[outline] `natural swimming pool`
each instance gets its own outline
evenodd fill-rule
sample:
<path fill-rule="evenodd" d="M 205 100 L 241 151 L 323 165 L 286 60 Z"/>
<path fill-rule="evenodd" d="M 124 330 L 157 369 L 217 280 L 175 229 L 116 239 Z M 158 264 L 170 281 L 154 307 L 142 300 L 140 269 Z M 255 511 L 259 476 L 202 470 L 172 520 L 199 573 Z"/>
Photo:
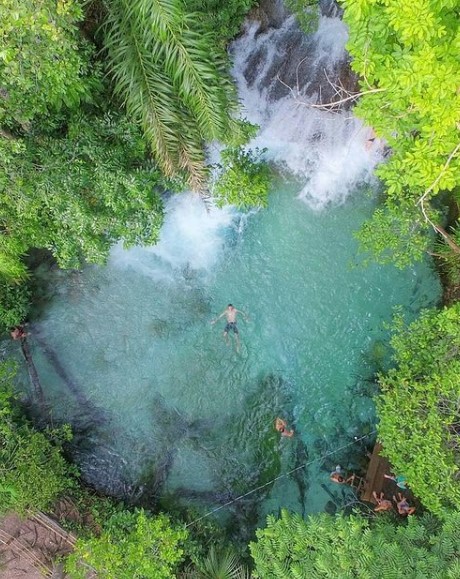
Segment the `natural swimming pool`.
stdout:
<path fill-rule="evenodd" d="M 55 422 L 69 421 L 75 428 L 74 456 L 86 480 L 103 491 L 153 503 L 159 498 L 210 510 L 304 463 L 315 461 L 307 468 L 301 469 L 226 509 L 241 521 L 260 522 L 266 513 L 283 506 L 303 512 L 322 510 L 334 494 L 337 505 L 344 501 L 327 474 L 338 463 L 356 470 L 363 447 L 339 449 L 373 430 L 374 418 L 372 376 L 384 361 L 387 332 L 384 326 L 398 305 L 409 318 L 436 301 L 440 292 L 436 277 L 426 264 L 401 272 L 392 267 L 364 266 L 358 261 L 352 232 L 372 208 L 360 198 L 323 213 L 313 212 L 287 188 L 272 192 L 269 209 L 245 217 L 226 211 L 208 212 L 198 197 L 171 198 L 163 243 L 155 249 L 115 250 L 108 268 L 89 267 L 80 273 L 48 280 L 54 296 L 33 326 L 30 345 Z M 210 322 L 230 301 L 249 315 L 249 322 L 239 319 L 241 353 L 223 341 L 224 320 L 211 327 Z M 272 425 L 278 415 L 296 430 L 293 439 L 281 438 Z"/>
<path fill-rule="evenodd" d="M 87 267 L 81 272 L 44 271 L 47 298 L 31 328 L 30 347 L 42 382 L 53 423 L 71 422 L 75 435 L 72 453 L 86 481 L 102 491 L 147 504 L 195 506 L 200 514 L 245 496 L 215 513 L 232 527 L 249 528 L 262 523 L 266 514 L 284 507 L 305 513 L 340 506 L 348 500 L 347 490 L 329 482 L 329 473 L 338 462 L 351 470 L 357 469 L 364 450 L 354 439 L 373 432 L 375 419 L 371 396 L 375 393 L 374 374 L 388 360 L 386 324 L 398 305 L 410 320 L 422 308 L 435 304 L 439 296 L 439 283 L 428 262 L 400 272 L 393 267 L 363 266 L 352 234 L 373 210 L 371 171 L 376 159 L 363 147 L 362 127 L 348 114 L 332 117 L 303 108 L 286 98 L 273 102 L 258 85 L 241 87 L 245 59 L 264 45 L 286 44 L 280 32 L 276 38 L 248 34 L 234 49 L 236 71 L 249 117 L 261 126 L 255 145 L 269 148 L 267 155 L 278 166 L 267 209 L 244 215 L 229 209 L 210 209 L 196 196 L 186 194 L 169 198 L 167 218 L 158 247 L 127 252 L 114 248 L 108 267 Z M 222 340 L 223 321 L 212 327 L 210 322 L 230 302 L 249 315 L 249 323 L 239 320 L 242 346 L 240 355 Z M 314 45 L 322 53 L 311 60 L 318 63 L 344 34 L 338 19 L 323 19 Z M 280 438 L 273 425 L 278 415 L 296 430 L 293 439 Z M 21 375 L 22 387 L 29 389 L 26 374 Z"/>

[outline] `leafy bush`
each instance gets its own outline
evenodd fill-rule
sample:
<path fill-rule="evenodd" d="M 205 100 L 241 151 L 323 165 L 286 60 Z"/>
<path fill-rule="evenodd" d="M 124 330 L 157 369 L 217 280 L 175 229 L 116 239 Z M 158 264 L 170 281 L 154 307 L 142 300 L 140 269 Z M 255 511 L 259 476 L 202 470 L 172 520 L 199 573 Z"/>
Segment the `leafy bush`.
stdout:
<path fill-rule="evenodd" d="M 377 402 L 380 421 L 378 428 L 379 437 L 383 443 L 384 451 L 398 472 L 404 473 L 413 491 L 430 510 L 439 514 L 445 506 L 453 506 L 460 510 L 460 390 L 459 386 L 460 366 L 460 303 L 440 311 L 434 310 L 426 311 L 406 329 L 401 319 L 397 319 L 395 325 L 396 332 L 391 342 L 394 349 L 394 360 L 396 367 L 380 378 L 382 393 Z"/>
<path fill-rule="evenodd" d="M 266 529 L 256 531 L 258 541 L 249 545 L 255 564 L 254 578 L 267 579 L 295 579 L 344 578 L 369 579 L 378 577 L 392 579 L 415 579 L 426 577 L 443 579 L 458 577 L 460 572 L 460 512 L 449 513 L 442 523 L 430 516 L 419 518 L 411 516 L 406 524 L 396 524 L 384 515 L 371 521 L 355 514 L 349 517 L 322 514 L 311 516 L 304 520 L 298 515 L 282 511 L 280 519 L 269 515 Z"/>
<path fill-rule="evenodd" d="M 66 570 L 73 579 L 87 578 L 88 568 L 95 570 L 99 577 L 107 579 L 167 579 L 175 577 L 173 571 L 182 558 L 183 552 L 180 546 L 187 536 L 187 532 L 182 528 L 172 526 L 169 519 L 164 515 L 152 517 L 140 508 L 132 512 L 126 510 L 115 513 L 106 522 L 100 536 L 87 539 L 79 539 L 76 544 L 75 551 L 66 561 Z"/>
<path fill-rule="evenodd" d="M 26 283 L 10 283 L 0 278 L 0 332 L 5 331 L 21 323 L 27 315 L 29 309 L 30 299 L 30 292 Z"/>
<path fill-rule="evenodd" d="M 65 428 L 43 432 L 36 431 L 25 419 L 15 403 L 11 386 L 14 375 L 14 368 L 3 362 L 0 366 L 0 514 L 11 510 L 24 514 L 28 509 L 44 510 L 63 492 L 72 488 L 75 484 L 73 476 L 77 472 L 65 462 L 61 452 L 61 443 L 70 438 L 70 431 Z"/>
<path fill-rule="evenodd" d="M 224 150 L 221 155 L 221 163 L 218 167 L 220 172 L 212 188 L 212 193 L 219 207 L 228 204 L 233 205 L 239 208 L 263 207 L 267 205 L 268 192 L 270 184 L 270 172 L 268 166 L 259 159 L 264 151 L 246 151 L 241 147 L 232 147 Z"/>

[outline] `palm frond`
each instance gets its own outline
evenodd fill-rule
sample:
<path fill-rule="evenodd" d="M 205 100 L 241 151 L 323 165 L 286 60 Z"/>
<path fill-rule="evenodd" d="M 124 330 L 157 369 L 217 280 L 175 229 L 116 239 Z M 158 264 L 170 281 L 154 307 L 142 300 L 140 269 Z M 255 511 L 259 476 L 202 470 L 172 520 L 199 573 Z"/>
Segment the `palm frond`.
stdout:
<path fill-rule="evenodd" d="M 234 127 L 230 114 L 236 105 L 235 92 L 226 72 L 225 55 L 220 53 L 211 35 L 205 32 L 197 14 L 186 13 L 181 0 L 112 0 L 106 2 L 107 16 L 104 28 L 105 47 L 108 55 L 110 72 L 115 84 L 115 92 L 120 96 L 129 114 L 142 128 L 157 161 L 166 175 L 173 176 L 179 171 L 186 171 L 189 175 L 189 182 L 196 188 L 201 187 L 205 178 L 204 141 L 215 139 L 223 140 Z"/>
<path fill-rule="evenodd" d="M 202 579 L 249 579 L 249 572 L 240 562 L 238 556 L 230 549 L 219 551 L 212 545 L 207 557 L 200 566 L 198 577 Z"/>

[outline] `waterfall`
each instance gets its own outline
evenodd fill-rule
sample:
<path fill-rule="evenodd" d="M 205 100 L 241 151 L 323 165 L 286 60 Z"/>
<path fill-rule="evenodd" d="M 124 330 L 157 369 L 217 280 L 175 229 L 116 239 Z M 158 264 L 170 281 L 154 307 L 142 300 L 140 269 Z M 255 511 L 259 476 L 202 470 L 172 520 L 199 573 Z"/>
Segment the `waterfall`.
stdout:
<path fill-rule="evenodd" d="M 136 247 L 128 251 L 123 250 L 120 244 L 111 251 L 111 264 L 120 267 L 130 266 L 156 279 L 172 279 L 177 270 L 182 271 L 209 272 L 220 256 L 224 248 L 224 241 L 229 230 L 238 226 L 239 216 L 231 207 L 220 209 L 211 205 L 206 205 L 197 194 L 188 193 L 172 196 L 166 203 L 166 216 L 160 235 L 159 244 L 149 248 Z"/>
<path fill-rule="evenodd" d="M 264 13 L 265 25 L 253 20 L 246 21 L 244 34 L 232 44 L 233 74 L 237 83 L 243 116 L 260 127 L 257 136 L 248 144 L 249 148 L 267 149 L 266 159 L 277 167 L 286 179 L 293 179 L 298 185 L 298 196 L 313 209 L 318 210 L 342 203 L 361 185 L 371 183 L 374 166 L 382 157 L 378 150 L 365 148 L 369 132 L 347 109 L 334 113 L 314 108 L 309 105 L 330 101 L 334 95 L 333 85 L 340 75 L 343 84 L 352 84 L 345 47 L 347 31 L 331 1 L 323 2 L 323 12 L 334 16 L 320 16 L 317 32 L 307 36 L 299 27 L 294 17 L 288 14 L 280 0 L 269 5 L 270 14 Z M 178 270 L 209 273 L 222 254 L 229 237 L 241 231 L 245 218 L 229 207 L 222 209 L 206 206 L 198 196 L 190 193 L 173 196 L 166 202 L 166 216 L 159 243 L 153 248 L 135 248 L 126 253 L 119 245 L 112 252 L 111 264 L 120 267 L 130 266 L 155 279 L 173 279 Z M 210 156 L 215 158 L 217 152 L 211 148 Z"/>
<path fill-rule="evenodd" d="M 293 16 L 287 16 L 279 27 L 271 27 L 261 33 L 258 21 L 246 22 L 245 34 L 232 45 L 233 71 L 243 107 L 243 116 L 260 127 L 258 135 L 248 146 L 267 149 L 266 157 L 288 175 L 295 177 L 299 184 L 298 194 L 311 208 L 320 210 L 331 204 L 343 203 L 360 184 L 371 183 L 374 165 L 382 158 L 380 152 L 366 147 L 369 130 L 347 110 L 331 112 L 310 106 L 332 101 L 336 83 L 350 84 L 350 76 L 345 47 L 347 36 L 346 25 L 337 17 L 320 16 L 318 31 L 310 36 L 303 34 Z"/>

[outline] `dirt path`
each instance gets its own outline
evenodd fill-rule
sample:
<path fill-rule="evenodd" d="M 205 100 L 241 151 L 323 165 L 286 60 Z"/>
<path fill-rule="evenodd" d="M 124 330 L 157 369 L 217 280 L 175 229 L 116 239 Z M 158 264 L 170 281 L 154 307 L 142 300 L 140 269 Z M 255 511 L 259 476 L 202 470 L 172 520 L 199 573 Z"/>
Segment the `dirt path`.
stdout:
<path fill-rule="evenodd" d="M 27 518 L 22 519 L 15 514 L 11 514 L 3 518 L 0 522 L 0 579 L 42 579 L 46 577 L 54 579 L 62 579 L 66 577 L 56 559 L 71 552 L 75 539 L 73 535 L 67 532 L 54 521 L 42 513 L 38 513 Z"/>

